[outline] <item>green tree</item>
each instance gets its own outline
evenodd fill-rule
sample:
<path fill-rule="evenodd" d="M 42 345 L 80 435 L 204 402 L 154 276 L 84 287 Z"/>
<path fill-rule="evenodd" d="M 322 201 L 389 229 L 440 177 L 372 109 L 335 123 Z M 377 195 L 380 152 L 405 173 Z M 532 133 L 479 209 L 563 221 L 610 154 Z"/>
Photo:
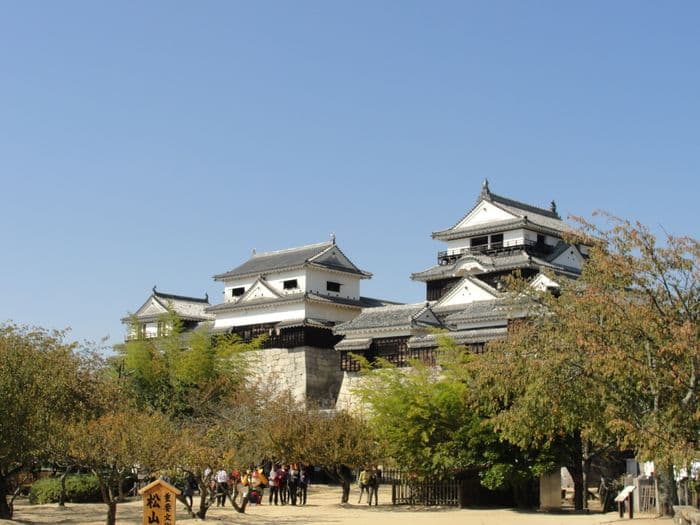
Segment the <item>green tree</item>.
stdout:
<path fill-rule="evenodd" d="M 137 328 L 131 331 L 137 336 L 121 345 L 114 346 L 118 356 L 115 360 L 115 365 L 123 379 L 134 393 L 134 397 L 139 405 L 161 411 L 174 418 L 210 417 L 217 414 L 222 404 L 226 404 L 230 396 L 240 389 L 249 368 L 249 357 L 242 354 L 260 347 L 265 337 L 261 337 L 245 343 L 237 334 L 212 334 L 209 326 L 185 333 L 181 319 L 171 310 L 160 319 L 161 325 L 169 327 L 166 333 L 156 338 L 145 338 Z M 134 318 L 131 326 L 139 325 Z"/>
<path fill-rule="evenodd" d="M 448 337 L 439 337 L 441 368 L 430 367 L 415 361 L 410 369 L 383 367 L 366 374 L 364 384 L 358 391 L 364 403 L 368 405 L 367 411 L 370 422 L 386 448 L 386 453 L 402 468 L 412 472 L 421 478 L 479 477 L 483 486 L 493 490 L 511 489 L 519 505 L 529 504 L 526 488 L 541 461 L 550 459 L 543 454 L 534 455 L 504 440 L 495 432 L 490 420 L 481 412 L 474 393 L 474 383 L 466 367 L 469 361 L 468 350 L 457 345 Z"/>
<path fill-rule="evenodd" d="M 344 411 L 321 411 L 296 403 L 287 398 L 282 397 L 269 403 L 266 407 L 266 421 L 260 442 L 268 456 L 282 462 L 307 464 L 321 467 L 332 477 L 342 484 L 341 503 L 347 503 L 353 478 L 353 471 L 359 467 L 378 462 L 383 456 L 383 452 L 371 427 L 361 418 Z"/>
<path fill-rule="evenodd" d="M 591 246 L 581 277 L 576 281 L 558 278 L 560 288 L 557 294 L 539 293 L 526 286 L 515 287 L 520 297 L 526 296 L 532 305 L 527 318 L 513 326 L 509 339 L 491 347 L 491 352 L 481 362 L 482 389 L 497 405 L 496 426 L 514 442 L 535 444 L 562 436 L 578 435 L 586 443 L 604 443 L 607 435 L 615 437 L 619 446 L 632 449 L 642 459 L 655 460 L 658 474 L 668 483 L 661 494 L 662 510 L 669 513 L 674 497 L 671 464 L 683 465 L 697 456 L 700 415 L 698 404 L 698 319 L 699 309 L 698 266 L 699 243 L 693 239 L 667 235 L 662 243 L 643 225 L 606 216 L 610 223 L 602 228 L 582 220 L 582 231 L 574 240 Z"/>
<path fill-rule="evenodd" d="M 116 521 L 117 504 L 122 499 L 121 488 L 136 466 L 143 473 L 147 474 L 169 467 L 172 463 L 173 445 L 176 436 L 174 428 L 168 419 L 159 413 L 126 408 L 122 408 L 84 423 L 77 424 L 68 430 L 66 438 L 70 445 L 70 453 L 82 466 L 89 467 L 98 479 L 103 501 L 108 506 L 106 525 L 114 525 Z"/>
<path fill-rule="evenodd" d="M 10 478 L 23 469 L 29 469 L 40 462 L 53 460 L 57 455 L 63 422 L 80 419 L 91 404 L 90 381 L 85 382 L 91 375 L 90 367 L 75 353 L 76 344 L 66 343 L 64 332 L 17 326 L 13 324 L 0 325 L 0 518 L 12 518 L 12 501 L 8 499 Z"/>
<path fill-rule="evenodd" d="M 544 327 L 538 322 L 551 323 L 556 321 L 548 314 L 538 315 L 532 310 L 529 320 L 513 322 L 507 340 L 490 343 L 488 353 L 475 356 L 469 364 L 469 376 L 474 378 L 473 385 L 476 401 L 502 439 L 523 449 L 544 451 L 555 460 L 550 464 L 553 469 L 562 464 L 568 468 L 574 482 L 574 507 L 579 510 L 585 507 L 584 495 L 587 489 L 587 473 L 594 454 L 606 451 L 613 439 L 607 429 L 601 385 L 581 373 L 581 356 L 576 354 L 576 343 L 568 340 L 566 334 L 553 327 Z M 548 345 L 557 350 L 550 352 L 544 349 Z"/>

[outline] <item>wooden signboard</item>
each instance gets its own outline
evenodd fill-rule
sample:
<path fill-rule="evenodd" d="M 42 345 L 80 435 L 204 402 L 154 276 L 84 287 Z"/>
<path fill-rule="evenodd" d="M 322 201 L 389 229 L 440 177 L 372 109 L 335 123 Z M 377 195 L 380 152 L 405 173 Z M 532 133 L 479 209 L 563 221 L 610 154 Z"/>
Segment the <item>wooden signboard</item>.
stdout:
<path fill-rule="evenodd" d="M 636 486 L 630 485 L 624 487 L 616 497 L 614 501 L 618 503 L 619 513 L 620 518 L 624 517 L 624 513 L 625 501 L 628 508 L 629 518 L 632 519 L 634 511 L 633 508 L 633 500 L 631 496 L 633 491 L 634 491 Z"/>
<path fill-rule="evenodd" d="M 623 502 L 635 489 L 636 488 L 632 485 L 628 486 L 625 486 L 615 498 L 614 502 Z"/>
<path fill-rule="evenodd" d="M 176 496 L 180 495 L 181 491 L 165 481 L 158 479 L 138 491 L 143 496 L 144 508 L 142 525 L 174 525 L 176 521 Z"/>

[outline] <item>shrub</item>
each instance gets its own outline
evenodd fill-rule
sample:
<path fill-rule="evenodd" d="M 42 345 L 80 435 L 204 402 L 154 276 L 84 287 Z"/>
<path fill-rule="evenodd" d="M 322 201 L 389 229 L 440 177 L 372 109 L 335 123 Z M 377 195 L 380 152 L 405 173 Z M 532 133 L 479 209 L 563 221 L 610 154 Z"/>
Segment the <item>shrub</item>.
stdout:
<path fill-rule="evenodd" d="M 93 475 L 71 475 L 66 478 L 66 502 L 79 503 L 101 502 L 101 495 L 97 478 Z M 44 478 L 38 480 L 32 485 L 29 496 L 30 503 L 35 504 L 58 503 L 60 494 L 60 478 Z"/>

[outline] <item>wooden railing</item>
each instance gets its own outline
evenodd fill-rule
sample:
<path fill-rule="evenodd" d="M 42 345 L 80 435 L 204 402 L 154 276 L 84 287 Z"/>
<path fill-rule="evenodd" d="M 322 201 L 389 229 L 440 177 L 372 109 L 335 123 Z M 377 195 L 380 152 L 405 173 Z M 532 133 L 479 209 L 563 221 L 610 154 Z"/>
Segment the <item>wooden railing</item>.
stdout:
<path fill-rule="evenodd" d="M 437 363 L 437 348 L 424 348 L 422 349 L 408 349 L 393 353 L 384 354 L 380 354 L 370 350 L 363 352 L 340 351 L 340 360 L 341 370 L 351 372 L 356 372 L 360 370 L 360 364 L 349 354 L 356 353 L 359 355 L 364 355 L 371 365 L 379 359 L 387 361 L 391 364 L 398 367 L 406 367 L 410 366 L 412 361 L 419 361 L 429 366 L 435 366 Z"/>
<path fill-rule="evenodd" d="M 455 479 L 439 480 L 417 480 L 404 479 L 392 482 L 392 505 L 399 505 L 451 506 L 459 506 L 459 481 Z"/>
<path fill-rule="evenodd" d="M 544 244 L 540 244 L 531 240 L 526 239 L 514 244 L 504 244 L 503 242 L 487 244 L 471 247 L 439 251 L 437 256 L 438 264 L 443 265 L 458 259 L 463 255 L 472 254 L 486 254 L 490 255 L 498 253 L 506 253 L 532 247 L 541 247 L 541 251 L 546 252 L 551 251 L 552 247 Z"/>

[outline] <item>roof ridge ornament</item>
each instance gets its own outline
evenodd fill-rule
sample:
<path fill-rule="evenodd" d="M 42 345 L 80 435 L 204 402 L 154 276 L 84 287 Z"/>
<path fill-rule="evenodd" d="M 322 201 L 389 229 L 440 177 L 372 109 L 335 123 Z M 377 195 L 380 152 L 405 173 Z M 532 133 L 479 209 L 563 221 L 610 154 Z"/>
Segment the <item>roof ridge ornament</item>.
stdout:
<path fill-rule="evenodd" d="M 490 199 L 491 195 L 488 179 L 484 178 L 480 195 L 480 199 Z"/>
<path fill-rule="evenodd" d="M 157 294 L 156 286 L 158 285 L 154 285 L 152 289 L 153 294 Z"/>
<path fill-rule="evenodd" d="M 330 237 L 332 244 L 335 245 L 336 243 L 336 237 L 335 233 L 331 232 Z"/>
<path fill-rule="evenodd" d="M 557 208 L 557 206 L 555 200 L 552 200 L 550 204 L 550 210 L 552 213 L 558 217 Z"/>

